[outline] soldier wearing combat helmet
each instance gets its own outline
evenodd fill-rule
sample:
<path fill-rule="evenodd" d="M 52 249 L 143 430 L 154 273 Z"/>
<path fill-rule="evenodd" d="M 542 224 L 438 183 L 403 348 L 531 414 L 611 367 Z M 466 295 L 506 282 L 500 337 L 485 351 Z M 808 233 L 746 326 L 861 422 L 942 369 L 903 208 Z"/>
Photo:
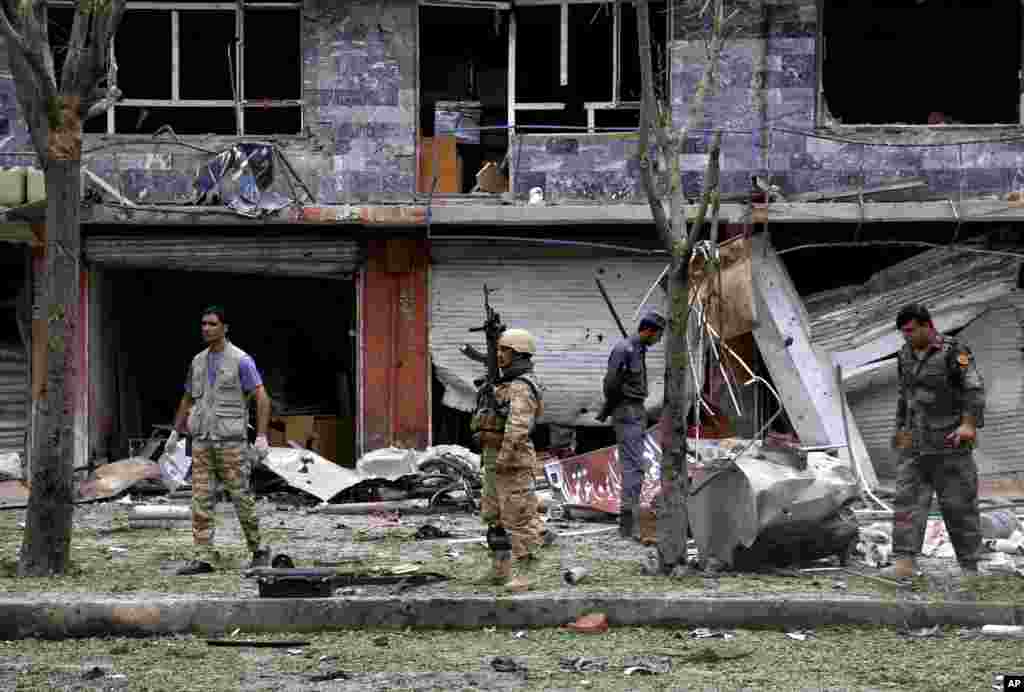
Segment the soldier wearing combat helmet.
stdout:
<path fill-rule="evenodd" d="M 977 470 L 972 454 L 977 428 L 982 427 L 985 402 L 984 385 L 971 350 L 962 341 L 941 335 L 935 329 L 928 311 L 923 305 L 910 304 L 900 310 L 895 324 L 907 341 L 898 354 L 900 384 L 894 446 L 901 454 L 894 511 L 893 542 L 894 565 L 883 572 L 887 576 L 903 579 L 913 576 L 915 557 L 921 549 L 933 492 L 937 493 L 944 521 L 963 574 L 975 574 L 981 545 L 980 521 L 977 500 L 978 487 Z"/>
<path fill-rule="evenodd" d="M 492 570 L 489 579 L 514 591 L 528 589 L 526 574 L 530 561 L 544 542 L 544 526 L 538 512 L 538 502 L 534 489 L 535 450 L 529 435 L 543 410 L 542 387 L 533 372 L 532 356 L 536 353 L 536 342 L 530 333 L 522 329 L 507 329 L 498 340 L 498 364 L 501 374 L 494 386 L 490 403 L 479 407 L 473 418 L 472 429 L 479 434 L 482 452 L 483 484 L 481 511 L 482 520 L 488 526 L 487 541 L 492 553 Z M 516 564 L 516 574 L 513 579 L 513 559 Z"/>

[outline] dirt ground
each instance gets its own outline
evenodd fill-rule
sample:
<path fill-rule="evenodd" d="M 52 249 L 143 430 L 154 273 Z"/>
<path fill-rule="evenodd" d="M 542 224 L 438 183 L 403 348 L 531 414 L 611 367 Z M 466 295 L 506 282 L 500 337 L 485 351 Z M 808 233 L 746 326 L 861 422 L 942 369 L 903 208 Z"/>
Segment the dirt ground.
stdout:
<path fill-rule="evenodd" d="M 794 690 L 992 690 L 1000 674 L 1024 672 L 1021 641 L 984 640 L 975 632 L 950 628 L 926 632 L 899 632 L 891 629 L 829 627 L 813 631 L 735 630 L 700 639 L 695 631 L 672 628 L 613 628 L 602 634 L 578 634 L 560 629 L 445 631 L 348 631 L 307 635 L 226 636 L 227 641 L 275 643 L 275 648 L 213 646 L 201 637 L 0 642 L 0 688 L 7 690 L 108 690 L 201 692 L 228 690 L 297 692 L 301 691 L 388 692 L 439 690 Z"/>
<path fill-rule="evenodd" d="M 123 594 L 138 598 L 186 594 L 247 598 L 258 597 L 257 583 L 241 574 L 249 559 L 231 505 L 220 503 L 215 541 L 222 556 L 213 575 L 179 577 L 173 573 L 190 556 L 191 534 L 189 521 L 162 522 L 150 528 L 132 528 L 129 518 L 133 505 L 118 501 L 76 507 L 71 573 L 51 580 L 17 579 L 14 574 L 24 518 L 24 511 L 0 511 L 0 594 L 33 598 L 60 593 Z M 714 578 L 688 577 L 683 579 L 643 575 L 642 565 L 653 557 L 653 549 L 619 538 L 611 523 L 564 521 L 548 523 L 559 534 L 606 528 L 604 533 L 560 538 L 529 573 L 532 591 L 549 593 L 678 591 L 706 594 L 829 593 L 835 596 L 925 600 L 946 598 L 1024 603 L 1024 579 L 1016 576 L 990 576 L 961 580 L 954 560 L 921 560 L 925 574 L 909 589 L 836 571 L 801 573 L 795 575 L 726 573 Z M 297 566 L 329 566 L 360 573 L 433 572 L 449 576 L 449 581 L 417 587 L 407 593 L 426 596 L 457 593 L 494 594 L 502 589 L 479 582 L 488 569 L 489 556 L 482 542 L 458 542 L 484 534 L 477 518 L 468 514 L 351 516 L 325 515 L 285 502 L 262 499 L 257 503 L 264 535 L 274 554 L 287 553 Z M 451 539 L 415 540 L 416 530 L 427 523 L 451 534 Z M 348 595 L 395 596 L 394 586 L 360 586 Z M 583 566 L 589 573 L 581 584 L 569 587 L 562 579 L 565 570 Z M 165 498 L 135 498 L 138 504 L 169 503 Z M 874 574 L 871 568 L 853 565 L 864 574 Z"/>

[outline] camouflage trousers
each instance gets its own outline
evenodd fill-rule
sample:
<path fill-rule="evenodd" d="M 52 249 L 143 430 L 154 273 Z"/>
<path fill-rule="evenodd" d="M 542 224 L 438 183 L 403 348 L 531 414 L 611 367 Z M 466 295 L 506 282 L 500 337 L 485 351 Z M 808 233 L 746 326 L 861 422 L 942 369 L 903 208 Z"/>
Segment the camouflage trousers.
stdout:
<path fill-rule="evenodd" d="M 898 472 L 896 495 L 894 502 L 893 557 L 912 558 L 921 551 L 934 491 L 937 496 L 946 528 L 960 565 L 973 565 L 978 561 L 981 544 L 980 518 L 977 501 L 978 489 L 977 468 L 971 452 L 923 454 L 903 459 Z"/>
<path fill-rule="evenodd" d="M 511 539 L 513 560 L 530 556 L 541 546 L 544 524 L 539 514 L 539 503 L 535 493 L 533 471 L 527 468 L 518 468 L 510 470 L 498 470 L 496 464 L 497 450 L 484 449 L 481 456 L 483 483 L 481 499 L 481 519 L 485 525 L 503 527 Z"/>
<path fill-rule="evenodd" d="M 248 490 L 247 463 L 244 444 L 206 444 L 193 442 L 192 482 L 192 522 L 194 542 L 198 559 L 208 560 L 214 556 L 213 543 L 216 522 L 215 513 L 214 480 L 219 481 L 233 504 L 250 552 L 256 551 L 260 546 L 259 524 L 254 501 Z"/>

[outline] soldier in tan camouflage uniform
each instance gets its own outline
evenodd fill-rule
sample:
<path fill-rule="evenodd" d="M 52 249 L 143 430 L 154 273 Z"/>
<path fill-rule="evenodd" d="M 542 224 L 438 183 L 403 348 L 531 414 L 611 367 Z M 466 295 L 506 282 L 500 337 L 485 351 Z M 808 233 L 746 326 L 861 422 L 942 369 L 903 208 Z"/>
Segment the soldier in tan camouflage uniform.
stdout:
<path fill-rule="evenodd" d="M 498 364 L 502 374 L 494 386 L 492 403 L 478 408 L 472 424 L 473 431 L 479 434 L 482 451 L 483 486 L 481 502 L 481 518 L 488 527 L 487 541 L 493 556 L 491 579 L 515 591 L 528 589 L 525 572 L 536 551 L 545 541 L 544 524 L 538 513 L 538 501 L 534 489 L 534 471 L 537 463 L 535 451 L 529 435 L 543 410 L 541 385 L 533 374 L 532 356 L 536 351 L 535 339 L 525 329 L 511 329 L 504 332 L 498 341 Z M 512 559 L 517 563 L 516 577 L 512 578 Z"/>
<path fill-rule="evenodd" d="M 977 502 L 978 486 L 977 471 L 972 452 L 977 428 L 982 427 L 985 402 L 984 384 L 970 349 L 961 341 L 939 334 L 933 326 L 929 312 L 924 306 L 912 304 L 900 309 L 896 323 L 907 342 L 898 354 L 900 385 L 894 446 L 902 455 L 898 476 L 894 511 L 893 544 L 894 565 L 882 572 L 886 576 L 905 580 L 913 575 L 915 557 L 921 550 L 933 494 L 937 494 L 944 521 L 963 574 L 976 575 L 981 542 L 980 520 Z"/>
<path fill-rule="evenodd" d="M 215 524 L 215 501 L 212 484 L 214 479 L 219 480 L 234 506 L 249 549 L 253 554 L 251 566 L 256 567 L 269 565 L 269 549 L 261 545 L 258 518 L 248 487 L 247 433 L 247 399 L 252 396 L 257 404 L 257 432 L 255 448 L 259 456 L 265 456 L 269 450 L 266 434 L 270 411 L 270 402 L 252 357 L 226 340 L 227 325 L 223 308 L 212 306 L 202 313 L 202 335 L 208 346 L 192 360 L 168 449 L 176 444 L 178 433 L 191 433 L 193 443 L 192 488 L 192 515 L 195 557 L 177 572 L 180 576 L 213 572 L 216 553 L 213 548 Z"/>

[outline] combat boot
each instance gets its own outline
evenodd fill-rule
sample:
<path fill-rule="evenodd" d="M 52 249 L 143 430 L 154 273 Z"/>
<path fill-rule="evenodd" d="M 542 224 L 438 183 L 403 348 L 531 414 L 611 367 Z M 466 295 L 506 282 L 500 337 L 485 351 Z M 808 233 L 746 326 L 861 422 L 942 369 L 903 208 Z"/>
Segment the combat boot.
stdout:
<path fill-rule="evenodd" d="M 895 558 L 892 565 L 880 571 L 878 576 L 882 578 L 904 581 L 910 580 L 913 576 L 915 563 L 913 558 Z"/>

